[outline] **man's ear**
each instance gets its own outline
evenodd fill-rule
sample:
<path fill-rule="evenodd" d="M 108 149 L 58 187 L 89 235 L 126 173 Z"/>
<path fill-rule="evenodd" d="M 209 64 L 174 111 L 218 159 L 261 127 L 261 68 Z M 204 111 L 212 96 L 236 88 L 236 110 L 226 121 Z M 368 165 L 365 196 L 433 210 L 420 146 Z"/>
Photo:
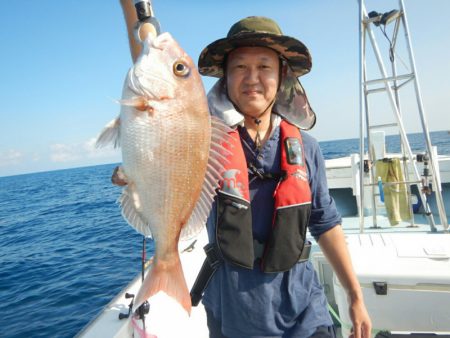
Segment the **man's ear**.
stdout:
<path fill-rule="evenodd" d="M 280 63 L 279 80 L 277 92 L 280 89 L 281 85 L 285 79 L 287 75 L 288 70 L 288 66 L 287 61 L 280 57 Z"/>
<path fill-rule="evenodd" d="M 282 59 L 281 64 L 281 74 L 282 80 L 286 77 L 288 69 L 288 65 L 286 61 Z"/>

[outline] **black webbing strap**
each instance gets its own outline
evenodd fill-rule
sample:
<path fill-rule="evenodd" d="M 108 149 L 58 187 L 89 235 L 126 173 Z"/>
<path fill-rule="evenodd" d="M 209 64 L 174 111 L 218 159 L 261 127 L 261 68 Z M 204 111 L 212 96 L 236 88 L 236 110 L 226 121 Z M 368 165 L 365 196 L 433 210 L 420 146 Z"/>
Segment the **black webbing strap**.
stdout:
<path fill-rule="evenodd" d="M 258 177 L 258 178 L 262 180 L 267 179 L 272 179 L 278 181 L 284 176 L 283 174 L 275 173 L 266 173 L 262 170 L 257 168 L 253 163 L 249 162 L 247 162 L 248 172 L 249 170 L 249 175 Z"/>
<path fill-rule="evenodd" d="M 212 277 L 222 262 L 220 255 L 217 250 L 215 243 L 209 243 L 204 248 L 206 255 L 206 257 L 200 270 L 190 292 L 192 306 L 196 306 L 198 305 L 209 282 Z"/>
<path fill-rule="evenodd" d="M 206 257 L 199 272 L 190 292 L 192 306 L 196 306 L 198 305 L 209 282 L 214 274 L 222 263 L 223 261 L 219 253 L 218 254 L 218 249 L 215 243 L 208 243 L 204 248 L 206 255 Z M 299 259 L 298 262 L 301 263 L 309 260 L 311 249 L 311 242 L 307 241 L 304 246 L 303 250 Z M 265 244 L 260 244 L 256 245 L 256 241 L 254 241 L 255 249 L 255 255 L 259 254 L 257 248 L 263 248 Z M 261 257 L 261 253 L 260 255 L 255 257 Z"/>

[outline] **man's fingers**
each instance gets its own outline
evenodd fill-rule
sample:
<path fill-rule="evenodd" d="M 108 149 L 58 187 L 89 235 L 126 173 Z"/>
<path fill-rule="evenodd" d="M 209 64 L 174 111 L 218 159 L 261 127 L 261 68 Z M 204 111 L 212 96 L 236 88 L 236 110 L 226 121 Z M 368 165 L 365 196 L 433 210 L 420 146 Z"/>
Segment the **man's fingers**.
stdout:
<path fill-rule="evenodd" d="M 367 325 L 355 325 L 352 329 L 351 333 L 349 336 L 349 338 L 371 338 L 371 327 Z"/>
<path fill-rule="evenodd" d="M 119 167 L 118 165 L 114 170 L 111 179 L 112 183 L 119 186 L 123 186 L 127 185 L 127 182 L 126 177 L 121 169 L 120 165 Z"/>
<path fill-rule="evenodd" d="M 353 330 L 353 334 L 352 332 L 353 338 L 364 338 L 361 335 L 361 328 L 362 330 L 361 324 L 356 324 L 355 326 L 354 324 Z"/>
<path fill-rule="evenodd" d="M 367 325 L 367 324 L 363 326 L 363 332 L 364 336 L 362 337 L 366 338 L 370 338 L 371 336 L 371 325 Z"/>

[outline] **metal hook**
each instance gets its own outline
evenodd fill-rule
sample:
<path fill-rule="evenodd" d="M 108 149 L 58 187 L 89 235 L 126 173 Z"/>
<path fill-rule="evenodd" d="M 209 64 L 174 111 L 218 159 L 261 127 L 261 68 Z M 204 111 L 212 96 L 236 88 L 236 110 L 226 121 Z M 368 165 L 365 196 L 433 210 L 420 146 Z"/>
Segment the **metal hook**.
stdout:
<path fill-rule="evenodd" d="M 154 17 L 149 17 L 145 19 L 145 20 L 137 22 L 134 28 L 134 34 L 135 40 L 139 43 L 143 43 L 142 39 L 140 37 L 140 32 L 143 25 L 147 23 L 151 24 L 155 28 L 157 35 L 157 36 L 161 34 L 161 29 L 159 21 Z"/>

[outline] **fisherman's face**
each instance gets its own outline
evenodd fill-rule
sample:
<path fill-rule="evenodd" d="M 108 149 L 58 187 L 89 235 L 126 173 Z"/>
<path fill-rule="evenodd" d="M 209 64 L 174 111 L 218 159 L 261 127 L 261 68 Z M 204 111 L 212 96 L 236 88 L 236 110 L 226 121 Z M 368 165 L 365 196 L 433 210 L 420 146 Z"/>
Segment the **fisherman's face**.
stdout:
<path fill-rule="evenodd" d="M 252 117 L 258 117 L 273 101 L 277 93 L 279 78 L 279 58 L 277 52 L 265 47 L 241 47 L 234 50 L 228 54 L 227 65 L 227 86 L 228 94 L 233 103 L 244 113 Z"/>

